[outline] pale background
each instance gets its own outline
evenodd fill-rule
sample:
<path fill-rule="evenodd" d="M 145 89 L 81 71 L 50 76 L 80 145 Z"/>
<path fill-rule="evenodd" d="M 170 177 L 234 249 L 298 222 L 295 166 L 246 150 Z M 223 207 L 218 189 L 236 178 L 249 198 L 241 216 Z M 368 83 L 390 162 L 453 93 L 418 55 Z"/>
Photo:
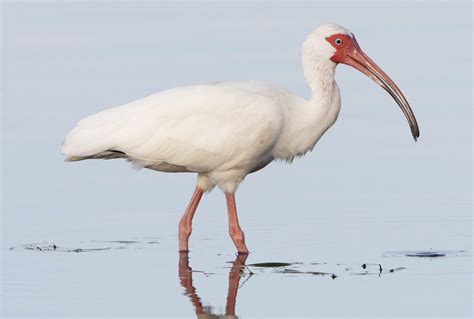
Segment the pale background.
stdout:
<path fill-rule="evenodd" d="M 326 22 L 337 22 L 355 33 L 361 47 L 393 78 L 411 102 L 422 132 L 418 143 L 413 142 L 405 119 L 395 102 L 372 81 L 346 66 L 338 66 L 337 77 L 344 103 L 338 120 L 309 154 L 290 165 L 278 162 L 248 177 L 237 193 L 239 215 L 251 253 L 248 262 L 301 262 L 309 268 L 311 262 L 326 262 L 339 277 L 335 280 L 307 275 L 288 276 L 267 270 L 251 278 L 239 291 L 236 313 L 241 316 L 413 316 L 432 315 L 469 317 L 472 313 L 472 185 L 472 135 L 471 71 L 472 63 L 472 10 L 470 2 L 314 2 L 176 3 L 166 2 L 116 3 L 90 1 L 84 2 L 2 3 L 2 316 L 193 316 L 193 308 L 179 284 L 177 269 L 177 223 L 194 187 L 194 175 L 135 171 L 123 160 L 65 163 L 58 150 L 62 140 L 78 119 L 109 107 L 120 105 L 167 88 L 217 80 L 268 80 L 303 96 L 310 95 L 301 72 L 299 48 L 309 31 Z M 228 235 L 224 196 L 218 189 L 205 197 L 196 215 L 190 246 L 190 266 L 216 275 L 194 274 L 195 285 L 204 302 L 222 314 L 227 290 L 228 261 L 234 260 L 234 247 Z M 21 249 L 20 245 L 45 242 L 72 248 L 87 246 L 94 240 L 142 240 L 154 237 L 160 244 L 120 250 L 85 253 L 38 252 Z M 356 276 L 338 266 L 342 263 L 355 268 L 367 262 L 408 269 L 380 276 Z M 391 250 L 449 250 L 448 257 L 429 259 L 390 256 Z"/>

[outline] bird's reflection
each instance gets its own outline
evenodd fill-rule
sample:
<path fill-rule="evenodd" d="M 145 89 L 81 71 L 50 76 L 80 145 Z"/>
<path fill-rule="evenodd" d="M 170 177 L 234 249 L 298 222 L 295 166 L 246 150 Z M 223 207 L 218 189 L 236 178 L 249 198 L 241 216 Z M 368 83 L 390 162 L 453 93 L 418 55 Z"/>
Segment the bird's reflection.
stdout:
<path fill-rule="evenodd" d="M 237 255 L 229 273 L 229 281 L 226 305 L 225 315 L 213 314 L 212 311 L 212 307 L 203 306 L 200 298 L 197 293 L 196 289 L 193 284 L 192 271 L 189 265 L 188 253 L 182 252 L 179 256 L 179 275 L 180 283 L 185 290 L 185 293 L 189 298 L 195 309 L 195 312 L 198 318 L 236 318 L 235 311 L 236 301 L 240 278 L 244 268 L 246 259 L 248 255 Z"/>

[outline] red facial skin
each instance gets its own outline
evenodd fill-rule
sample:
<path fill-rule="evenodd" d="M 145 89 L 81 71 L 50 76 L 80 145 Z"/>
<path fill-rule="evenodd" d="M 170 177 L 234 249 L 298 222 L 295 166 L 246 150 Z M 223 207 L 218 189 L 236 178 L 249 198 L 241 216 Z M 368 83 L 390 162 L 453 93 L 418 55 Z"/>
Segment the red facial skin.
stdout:
<path fill-rule="evenodd" d="M 356 40 L 348 35 L 344 34 L 336 34 L 328 37 L 326 39 L 336 50 L 336 52 L 331 58 L 332 61 L 336 63 L 342 63 L 347 64 L 346 60 L 349 54 L 354 54 L 356 50 L 361 50 Z M 336 44 L 336 39 L 342 40 L 342 44 Z"/>
<path fill-rule="evenodd" d="M 419 136 L 419 130 L 417 122 L 412 110 L 408 102 L 401 91 L 397 86 L 384 71 L 362 51 L 353 35 L 341 34 L 334 34 L 325 39 L 337 50 L 331 58 L 331 61 L 348 65 L 353 67 L 367 76 L 377 83 L 391 95 L 400 107 L 409 123 L 413 137 L 416 141 Z"/>

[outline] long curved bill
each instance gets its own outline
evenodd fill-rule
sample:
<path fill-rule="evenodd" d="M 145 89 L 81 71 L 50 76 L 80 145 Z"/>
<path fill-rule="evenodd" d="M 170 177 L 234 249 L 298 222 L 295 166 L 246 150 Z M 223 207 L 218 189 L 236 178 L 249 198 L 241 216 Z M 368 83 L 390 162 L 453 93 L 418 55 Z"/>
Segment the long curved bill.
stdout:
<path fill-rule="evenodd" d="M 401 91 L 397 86 L 384 71 L 362 51 L 358 45 L 356 40 L 353 38 L 355 46 L 353 52 L 348 52 L 343 63 L 350 65 L 370 78 L 378 84 L 392 96 L 392 97 L 397 103 L 404 114 L 410 126 L 413 137 L 416 141 L 420 134 L 416 118 L 407 100 Z"/>

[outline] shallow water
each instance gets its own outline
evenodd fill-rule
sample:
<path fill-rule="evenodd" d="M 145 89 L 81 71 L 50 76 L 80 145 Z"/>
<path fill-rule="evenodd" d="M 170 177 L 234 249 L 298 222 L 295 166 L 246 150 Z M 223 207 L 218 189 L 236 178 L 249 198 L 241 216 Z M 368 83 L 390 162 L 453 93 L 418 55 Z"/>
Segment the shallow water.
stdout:
<path fill-rule="evenodd" d="M 86 232 L 70 236 L 60 235 L 54 240 L 17 244 L 2 253 L 8 261 L 3 268 L 4 311 L 6 315 L 34 316 L 191 316 L 195 314 L 234 315 L 243 317 L 266 316 L 382 316 L 388 314 L 395 316 L 413 316 L 440 315 L 444 316 L 469 315 L 471 302 L 470 295 L 472 270 L 471 253 L 463 249 L 444 249 L 446 245 L 418 250 L 385 250 L 378 240 L 371 240 L 371 228 L 383 228 L 384 224 L 370 222 L 356 225 L 361 234 L 366 233 L 363 243 L 339 241 L 324 243 L 317 238 L 328 239 L 332 230 L 323 231 L 309 243 L 288 248 L 283 243 L 288 242 L 276 234 L 273 240 L 257 241 L 261 230 L 247 231 L 249 247 L 255 247 L 248 257 L 236 255 L 223 227 L 213 236 L 202 236 L 205 231 L 196 225 L 189 255 L 176 252 L 177 241 L 175 235 L 134 237 L 120 237 L 99 231 L 90 233 L 89 240 Z M 152 219 L 164 225 L 177 224 L 174 214 L 138 214 L 136 219 L 129 227 L 151 224 Z M 311 233 L 295 224 L 291 236 L 303 238 Z M 450 239 L 450 245 L 461 247 L 464 241 Z M 134 231 L 145 234 L 153 234 L 146 226 Z M 114 227 L 116 233 L 131 233 L 124 224 L 120 230 Z M 219 223 L 210 222 L 206 228 L 220 227 Z M 336 236 L 349 238 L 347 230 Z M 157 233 L 161 233 L 161 227 L 157 225 Z M 394 238 L 388 235 L 387 242 Z"/>
<path fill-rule="evenodd" d="M 128 316 L 191 317 L 197 314 L 232 315 L 243 317 L 371 317 L 472 316 L 472 119 L 471 42 L 472 36 L 471 3 L 431 3 L 350 3 L 328 2 L 219 4 L 215 3 L 98 3 L 90 1 L 66 5 L 54 2 L 35 4 L 11 2 L 3 6 L 2 73 L 2 269 L 1 316 L 82 317 Z M 163 174 L 144 170 L 137 172 L 121 161 L 91 161 L 65 164 L 58 151 L 62 138 L 78 119 L 111 106 L 123 104 L 169 87 L 227 79 L 259 79 L 272 82 L 303 96 L 309 96 L 299 64 L 300 45 L 311 28 L 328 21 L 339 22 L 354 31 L 362 48 L 396 81 L 411 103 L 421 128 L 421 139 L 415 144 L 399 108 L 382 89 L 347 67 L 339 66 L 336 77 L 342 93 L 343 106 L 338 121 L 317 144 L 313 152 L 289 165 L 277 162 L 248 177 L 237 193 L 239 216 L 251 254 L 246 258 L 237 255 L 228 236 L 224 197 L 219 190 L 205 196 L 196 214 L 189 256 L 177 253 L 177 223 L 195 184 L 195 176 L 183 174 Z"/>

